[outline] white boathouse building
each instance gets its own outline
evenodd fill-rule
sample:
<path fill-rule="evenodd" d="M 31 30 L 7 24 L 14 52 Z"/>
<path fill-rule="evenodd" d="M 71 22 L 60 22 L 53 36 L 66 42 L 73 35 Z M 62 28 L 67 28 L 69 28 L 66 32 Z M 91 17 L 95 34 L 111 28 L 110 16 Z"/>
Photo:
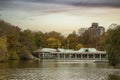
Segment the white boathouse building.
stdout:
<path fill-rule="evenodd" d="M 106 52 L 104 51 L 99 51 L 94 48 L 82 48 L 77 51 L 76 51 L 69 49 L 65 49 L 57 48 L 59 49 L 47 48 L 42 48 L 44 49 L 39 49 L 33 52 L 37 54 L 39 58 L 44 59 L 68 59 L 83 60 L 106 60 L 107 58 Z"/>

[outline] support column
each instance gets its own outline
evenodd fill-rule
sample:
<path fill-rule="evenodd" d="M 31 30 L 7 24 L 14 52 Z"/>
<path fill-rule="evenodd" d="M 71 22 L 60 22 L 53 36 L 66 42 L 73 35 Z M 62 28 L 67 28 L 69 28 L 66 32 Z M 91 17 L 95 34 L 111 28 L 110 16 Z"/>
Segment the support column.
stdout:
<path fill-rule="evenodd" d="M 65 58 L 65 53 L 64 55 L 64 60 Z"/>
<path fill-rule="evenodd" d="M 71 54 L 69 54 L 69 59 L 71 59 Z"/>
<path fill-rule="evenodd" d="M 60 59 L 60 55 L 59 53 L 59 57 Z"/>
<path fill-rule="evenodd" d="M 59 54 L 57 52 L 57 57 L 59 60 Z"/>
<path fill-rule="evenodd" d="M 93 59 L 95 59 L 95 54 L 93 54 Z"/>
<path fill-rule="evenodd" d="M 75 54 L 75 59 L 77 59 L 77 54 Z"/>
<path fill-rule="evenodd" d="M 89 59 L 89 54 L 87 54 L 87 59 Z"/>
<path fill-rule="evenodd" d="M 100 61 L 101 59 L 101 53 L 99 54 L 100 56 Z"/>
<path fill-rule="evenodd" d="M 41 54 L 43 54 L 42 58 L 44 58 L 44 53 Z"/>
<path fill-rule="evenodd" d="M 81 54 L 81 59 L 83 59 L 83 54 Z"/>

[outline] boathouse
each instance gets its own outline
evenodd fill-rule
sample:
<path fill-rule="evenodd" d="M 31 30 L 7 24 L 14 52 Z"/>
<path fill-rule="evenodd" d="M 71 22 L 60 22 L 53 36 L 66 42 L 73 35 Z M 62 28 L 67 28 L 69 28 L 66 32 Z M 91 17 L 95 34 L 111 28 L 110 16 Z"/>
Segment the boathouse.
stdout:
<path fill-rule="evenodd" d="M 36 53 L 37 53 L 38 57 L 42 59 L 73 59 L 88 60 L 106 60 L 107 58 L 106 52 L 104 51 L 99 51 L 94 48 L 82 48 L 77 51 L 75 51 L 71 49 L 65 49 L 57 48 L 59 49 L 46 48 L 42 48 L 44 49 L 39 49 L 33 52 Z"/>

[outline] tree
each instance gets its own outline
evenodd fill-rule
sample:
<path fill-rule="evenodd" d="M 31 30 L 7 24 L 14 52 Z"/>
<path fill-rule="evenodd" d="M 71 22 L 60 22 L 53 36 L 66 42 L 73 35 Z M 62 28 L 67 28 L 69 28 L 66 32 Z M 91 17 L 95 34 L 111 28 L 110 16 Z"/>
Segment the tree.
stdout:
<path fill-rule="evenodd" d="M 14 50 L 14 51 L 18 49 L 16 48 L 20 45 L 18 36 L 14 33 L 12 32 L 8 32 L 7 35 L 7 42 L 8 50 Z"/>
<path fill-rule="evenodd" d="M 48 46 L 51 48 L 57 48 L 61 47 L 61 43 L 58 39 L 50 37 L 50 38 L 47 39 Z"/>
<path fill-rule="evenodd" d="M 79 36 L 81 40 L 81 41 L 85 47 L 90 47 L 90 38 L 89 31 L 87 30 L 81 35 L 83 36 Z"/>
<path fill-rule="evenodd" d="M 28 59 L 32 59 L 33 57 L 31 53 L 36 49 L 36 46 L 35 39 L 34 35 L 32 31 L 28 30 L 21 31 L 21 29 L 17 26 L 11 25 L 11 24 L 4 21 L 0 20 L 0 61 L 4 61 L 8 59 L 9 58 L 11 60 L 15 60 L 20 58 L 21 59 L 22 59 L 21 56 L 21 54 L 23 58 Z"/>
<path fill-rule="evenodd" d="M 46 42 L 45 38 L 45 34 L 39 31 L 40 32 L 34 32 L 35 43 L 38 49 L 39 48 L 41 47 L 41 48 L 46 46 L 46 44 L 45 40 Z"/>
<path fill-rule="evenodd" d="M 67 38 L 67 42 L 66 40 L 67 43 L 66 43 L 70 49 L 75 49 L 78 43 L 78 37 L 75 31 L 72 32 L 74 33 L 69 34 Z"/>
<path fill-rule="evenodd" d="M 79 49 L 84 47 L 83 44 L 79 44 L 81 43 L 77 44 L 76 49 L 76 50 L 80 50 Z"/>
<path fill-rule="evenodd" d="M 94 34 L 97 34 L 95 30 L 93 29 L 88 28 L 88 29 L 83 32 L 85 33 L 81 33 L 83 34 L 79 36 L 79 41 L 81 41 L 80 44 L 81 42 L 84 46 L 85 47 L 90 47 L 88 48 L 93 47 L 97 48 L 98 44 L 99 37 L 98 37 Z"/>
<path fill-rule="evenodd" d="M 61 35 L 61 33 L 54 31 L 50 31 L 52 32 L 46 33 L 46 37 L 47 39 L 51 37 L 58 39 L 61 41 L 65 38 Z"/>
<path fill-rule="evenodd" d="M 30 52 L 30 50 L 29 52 L 26 46 L 22 46 L 20 49 L 19 53 L 20 59 L 25 60 L 34 59 L 35 58 Z"/>
<path fill-rule="evenodd" d="M 18 53 L 17 55 L 16 51 L 13 50 L 9 52 L 9 59 L 12 60 L 18 60 L 19 58 Z"/>
<path fill-rule="evenodd" d="M 105 41 L 105 37 L 106 37 L 104 33 L 101 37 L 100 35 L 99 42 L 99 44 L 98 49 L 102 51 L 106 50 L 105 49 L 105 45 L 104 43 Z"/>
<path fill-rule="evenodd" d="M 62 36 L 61 33 L 54 31 L 50 31 L 52 32 L 45 33 L 46 39 L 46 40 L 51 37 L 54 38 L 58 39 L 61 43 L 63 42 L 64 38 L 63 34 Z"/>
<path fill-rule="evenodd" d="M 33 34 L 30 30 L 23 30 L 25 31 L 21 32 L 20 37 L 20 42 L 22 46 L 26 46 L 26 47 L 28 51 L 32 52 L 36 49 L 35 38 Z"/>
<path fill-rule="evenodd" d="M 83 34 L 87 29 L 85 28 L 80 28 L 78 31 L 79 36 L 82 36 Z"/>
<path fill-rule="evenodd" d="M 7 45 L 7 37 L 6 36 L 2 36 L 1 38 L 0 36 L 0 62 L 3 61 L 4 61 L 8 60 L 8 56 Z"/>
<path fill-rule="evenodd" d="M 115 66 L 120 63 L 120 26 L 115 27 L 114 29 L 110 29 L 107 31 L 106 40 L 105 38 L 105 43 L 106 51 L 108 55 L 109 63 L 110 65 Z"/>

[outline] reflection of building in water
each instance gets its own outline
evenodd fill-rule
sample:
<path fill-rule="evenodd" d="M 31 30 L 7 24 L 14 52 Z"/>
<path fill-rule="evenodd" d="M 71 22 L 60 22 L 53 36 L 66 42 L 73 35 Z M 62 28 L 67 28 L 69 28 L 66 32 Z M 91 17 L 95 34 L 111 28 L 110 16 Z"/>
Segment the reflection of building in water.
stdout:
<path fill-rule="evenodd" d="M 107 58 L 106 52 L 104 51 L 99 51 L 94 48 L 81 48 L 80 50 L 76 51 L 74 51 L 70 49 L 63 49 L 57 48 L 59 49 L 46 48 L 42 48 L 44 49 L 39 49 L 33 52 L 38 55 L 39 58 L 44 59 L 73 59 L 88 60 L 106 60 Z"/>

